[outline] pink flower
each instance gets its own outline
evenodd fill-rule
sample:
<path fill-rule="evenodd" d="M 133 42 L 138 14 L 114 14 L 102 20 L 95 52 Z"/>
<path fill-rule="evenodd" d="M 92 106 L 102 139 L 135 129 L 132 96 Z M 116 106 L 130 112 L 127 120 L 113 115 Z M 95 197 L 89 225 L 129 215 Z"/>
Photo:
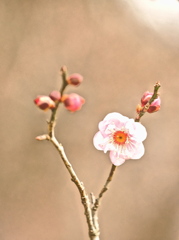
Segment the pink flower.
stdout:
<path fill-rule="evenodd" d="M 160 110 L 161 100 L 159 96 L 151 103 L 151 104 L 148 110 L 147 111 L 148 113 L 152 113 Z M 151 98 L 153 94 L 153 93 L 147 91 L 147 92 L 144 93 L 141 99 L 141 105 L 142 107 L 147 104 L 147 103 Z"/>
<path fill-rule="evenodd" d="M 109 154 L 111 162 L 115 165 L 118 166 L 124 163 L 128 159 L 138 159 L 142 157 L 144 153 L 144 147 L 142 141 L 146 140 L 147 133 L 145 128 L 142 124 L 138 122 L 134 122 L 134 120 L 124 116 L 119 113 L 113 112 L 115 113 L 109 113 L 99 124 L 99 131 L 95 135 L 93 141 L 94 145 L 96 149 L 104 151 L 105 154 L 108 150 L 111 153 Z"/>

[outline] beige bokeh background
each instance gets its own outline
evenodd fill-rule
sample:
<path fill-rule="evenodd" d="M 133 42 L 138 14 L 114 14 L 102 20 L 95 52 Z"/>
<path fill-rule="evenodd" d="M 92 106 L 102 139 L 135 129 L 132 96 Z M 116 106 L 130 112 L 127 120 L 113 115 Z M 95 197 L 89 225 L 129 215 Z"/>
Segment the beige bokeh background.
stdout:
<path fill-rule="evenodd" d="M 65 147 L 67 154 L 79 177 L 84 183 L 88 192 L 98 193 L 103 185 L 111 166 L 108 155 L 96 150 L 93 146 L 92 139 L 97 130 L 97 124 L 109 112 L 117 111 L 131 118 L 135 117 L 135 108 L 145 90 L 152 91 L 155 82 L 160 81 L 162 86 L 161 91 L 162 107 L 160 112 L 146 116 L 141 120 L 148 132 L 148 137 L 145 142 L 146 154 L 139 160 L 135 161 L 131 160 L 119 167 L 109 190 L 104 197 L 99 214 L 102 240 L 179 240 L 179 161 L 178 156 L 179 146 L 178 142 L 179 104 L 178 98 L 179 90 L 179 13 L 179 4 L 175 1 L 176 7 L 172 9 L 168 8 L 164 10 L 159 8 L 156 1 L 143 0 L 135 1 L 113 0 L 109 1 L 105 0 L 0 0 L 0 41 L 1 111 L 0 126 L 1 130 L 0 159 L 0 240 L 71 240 L 88 239 L 86 222 L 78 193 L 55 149 L 47 142 L 35 142 L 35 137 L 46 132 L 47 128 L 46 124 L 49 114 L 42 112 L 34 106 L 33 99 L 39 94 L 47 94 L 51 91 L 60 87 L 61 80 L 59 72 L 61 66 L 65 64 L 71 73 L 78 72 L 84 76 L 84 83 L 78 88 L 69 87 L 66 92 L 76 92 L 80 94 L 87 100 L 81 111 L 71 114 L 62 107 L 59 112 L 60 117 L 56 130 L 56 134 Z M 146 1 L 148 5 L 147 11 L 139 5 Z"/>

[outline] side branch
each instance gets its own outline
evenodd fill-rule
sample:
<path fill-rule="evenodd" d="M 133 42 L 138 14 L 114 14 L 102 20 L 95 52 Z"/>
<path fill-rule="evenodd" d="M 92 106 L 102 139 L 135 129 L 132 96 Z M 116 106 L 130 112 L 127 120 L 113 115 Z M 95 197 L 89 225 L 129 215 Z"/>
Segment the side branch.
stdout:
<path fill-rule="evenodd" d="M 98 209 L 102 198 L 104 193 L 108 190 L 110 182 L 112 181 L 113 176 L 116 169 L 116 166 L 112 164 L 112 166 L 108 177 L 104 186 L 100 192 L 98 198 L 97 197 L 92 208 L 92 214 L 94 225 L 96 229 L 99 229 L 98 216 Z"/>
<path fill-rule="evenodd" d="M 97 211 L 98 207 L 99 207 L 100 201 L 103 195 L 108 189 L 108 187 L 110 183 L 112 180 L 114 173 L 116 169 L 116 166 L 112 164 L 112 166 L 108 177 L 104 186 L 99 194 L 98 198 L 96 200 L 92 209 L 93 211 Z"/>

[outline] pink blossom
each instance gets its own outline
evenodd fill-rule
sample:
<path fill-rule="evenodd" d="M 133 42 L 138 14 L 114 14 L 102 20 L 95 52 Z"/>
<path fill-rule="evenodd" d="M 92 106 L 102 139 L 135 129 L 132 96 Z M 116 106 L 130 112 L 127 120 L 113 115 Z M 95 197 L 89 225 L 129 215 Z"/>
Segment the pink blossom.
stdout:
<path fill-rule="evenodd" d="M 124 163 L 128 159 L 138 159 L 142 157 L 144 153 L 144 147 L 142 141 L 146 140 L 147 133 L 145 128 L 142 124 L 138 122 L 134 122 L 134 119 L 130 119 L 124 116 L 119 113 L 113 112 L 115 113 L 109 113 L 99 124 L 99 131 L 95 135 L 93 141 L 94 145 L 96 149 L 104 151 L 105 154 L 108 151 L 110 151 L 109 155 L 111 161 L 114 165 L 118 166 Z"/>

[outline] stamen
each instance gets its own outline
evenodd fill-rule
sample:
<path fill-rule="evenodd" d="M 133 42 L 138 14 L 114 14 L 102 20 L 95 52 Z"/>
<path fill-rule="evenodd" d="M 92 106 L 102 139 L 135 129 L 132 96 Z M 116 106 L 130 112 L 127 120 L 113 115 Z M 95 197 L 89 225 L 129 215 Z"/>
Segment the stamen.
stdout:
<path fill-rule="evenodd" d="M 119 145 L 124 145 L 128 139 L 128 134 L 123 131 L 116 131 L 113 135 L 113 139 L 114 143 L 118 144 Z"/>

